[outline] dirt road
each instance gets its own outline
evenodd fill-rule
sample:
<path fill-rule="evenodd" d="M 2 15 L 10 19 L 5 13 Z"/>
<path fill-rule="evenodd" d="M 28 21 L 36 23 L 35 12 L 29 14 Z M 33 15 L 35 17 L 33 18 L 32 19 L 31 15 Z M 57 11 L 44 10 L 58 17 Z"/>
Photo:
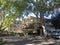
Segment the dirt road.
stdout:
<path fill-rule="evenodd" d="M 27 38 L 21 37 L 22 38 L 16 37 L 11 36 L 9 37 L 2 37 L 3 39 L 3 41 L 7 41 L 8 42 L 3 45 L 60 45 L 60 40 L 56 40 L 51 38 L 52 39 L 46 39 L 48 40 L 44 39 L 43 39 L 40 37 L 31 37 Z"/>

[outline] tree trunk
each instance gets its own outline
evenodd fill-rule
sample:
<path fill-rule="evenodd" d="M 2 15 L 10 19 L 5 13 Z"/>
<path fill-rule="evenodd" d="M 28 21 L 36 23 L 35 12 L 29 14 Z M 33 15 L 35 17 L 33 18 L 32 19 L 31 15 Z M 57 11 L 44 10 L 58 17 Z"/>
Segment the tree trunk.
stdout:
<path fill-rule="evenodd" d="M 41 34 L 42 36 L 46 36 L 46 31 L 45 27 L 44 16 L 44 11 L 43 13 L 44 9 L 43 11 L 43 6 L 40 6 L 40 21 L 42 28 L 44 34 L 45 35 Z"/>

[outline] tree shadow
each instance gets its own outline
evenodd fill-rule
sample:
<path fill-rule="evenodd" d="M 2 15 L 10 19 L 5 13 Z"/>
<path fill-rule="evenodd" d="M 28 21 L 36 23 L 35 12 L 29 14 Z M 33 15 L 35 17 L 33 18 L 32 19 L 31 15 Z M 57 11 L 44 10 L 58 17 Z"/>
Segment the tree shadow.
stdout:
<path fill-rule="evenodd" d="M 25 39 L 23 40 L 19 41 L 21 40 L 17 41 L 14 41 L 8 42 L 5 44 L 3 45 L 35 45 L 42 42 L 41 40 L 33 39 L 27 39 L 29 40 Z"/>
<path fill-rule="evenodd" d="M 26 38 L 21 40 L 8 42 L 5 44 L 3 45 L 43 45 L 41 44 L 49 41 L 44 39 L 39 39 L 32 37 L 34 38 Z"/>

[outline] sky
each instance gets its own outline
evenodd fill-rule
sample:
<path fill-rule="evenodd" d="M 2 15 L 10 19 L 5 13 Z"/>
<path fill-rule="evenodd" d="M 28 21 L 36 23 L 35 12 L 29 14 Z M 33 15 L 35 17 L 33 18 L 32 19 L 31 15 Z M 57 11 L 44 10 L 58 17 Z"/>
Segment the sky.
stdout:
<path fill-rule="evenodd" d="M 26 16 L 25 14 L 24 19 L 31 16 L 34 17 L 36 17 L 34 13 L 32 12 L 27 15 L 29 16 Z M 51 19 L 52 14 L 48 14 L 48 16 L 45 15 L 44 18 L 47 19 Z M 15 19 L 18 21 L 21 20 L 22 22 L 22 18 L 18 19 L 20 18 Z M 39 18 L 41 17 L 39 16 L 38 16 Z"/>

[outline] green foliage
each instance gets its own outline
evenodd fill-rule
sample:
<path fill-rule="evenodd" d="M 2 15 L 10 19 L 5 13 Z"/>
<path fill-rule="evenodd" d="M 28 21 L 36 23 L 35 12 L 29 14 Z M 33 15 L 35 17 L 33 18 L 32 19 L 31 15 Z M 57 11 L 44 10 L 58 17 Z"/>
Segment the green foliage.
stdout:
<path fill-rule="evenodd" d="M 3 7 L 0 9 L 1 11 L 0 12 L 2 13 L 3 17 L 3 22 L 2 26 L 5 27 L 6 25 L 6 27 L 14 24 L 14 22 L 16 19 L 18 17 L 22 15 L 22 11 L 24 11 L 26 9 L 27 5 L 27 3 L 31 3 L 30 2 L 34 4 L 36 7 L 33 11 L 34 12 L 38 11 L 45 12 L 47 10 L 52 10 L 53 7 L 52 4 L 53 3 L 54 4 L 57 2 L 59 2 L 59 0 L 57 1 L 58 0 L 53 0 L 52 2 L 51 4 L 50 2 L 49 4 L 49 8 L 47 8 L 47 6 L 45 4 L 44 0 L 38 0 L 35 2 L 32 0 L 0 0 L 0 7 Z M 9 14 L 10 15 L 6 16 L 7 12 Z M 28 10 L 29 10 L 29 9 L 28 8 Z"/>
<path fill-rule="evenodd" d="M 3 16 L 3 21 L 2 24 L 0 25 L 0 30 L 4 29 L 14 24 L 14 22 L 16 20 L 16 18 L 22 15 L 22 11 L 26 8 L 27 5 L 27 3 L 26 3 L 27 1 L 26 0 L 0 0 L 0 7 L 2 7 L 0 12 L 1 12 L 1 14 Z M 7 17 L 6 14 L 10 14 Z M 2 26 L 1 26 L 2 25 Z"/>

